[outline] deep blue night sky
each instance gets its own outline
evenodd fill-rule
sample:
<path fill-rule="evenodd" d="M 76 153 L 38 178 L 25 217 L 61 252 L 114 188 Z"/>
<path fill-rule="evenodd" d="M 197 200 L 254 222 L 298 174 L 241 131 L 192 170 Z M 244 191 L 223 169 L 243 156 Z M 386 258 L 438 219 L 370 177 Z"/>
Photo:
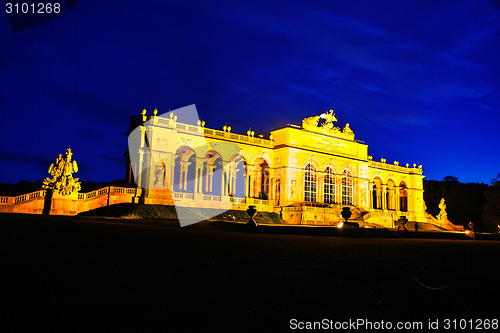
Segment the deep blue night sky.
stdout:
<path fill-rule="evenodd" d="M 490 182 L 500 171 L 500 96 L 500 3 L 496 1 L 282 1 L 250 1 L 243 3 L 227 1 L 100 1 L 82 0 L 71 11 L 43 25 L 13 33 L 6 13 L 0 14 L 0 140 L 0 182 L 35 181 L 47 176 L 48 166 L 70 146 L 81 169 L 75 176 L 82 180 L 107 181 L 124 178 L 128 123 L 131 115 L 138 115 L 144 107 L 150 115 L 156 106 L 160 113 L 195 103 L 205 127 L 220 129 L 227 123 L 237 133 L 246 133 L 250 126 L 257 134 L 265 134 L 288 123 L 300 125 L 303 118 L 334 109 L 341 128 L 348 121 L 357 138 L 366 142 L 374 159 L 422 164 L 425 178 L 439 180 L 448 175 L 456 176 L 462 182 Z"/>

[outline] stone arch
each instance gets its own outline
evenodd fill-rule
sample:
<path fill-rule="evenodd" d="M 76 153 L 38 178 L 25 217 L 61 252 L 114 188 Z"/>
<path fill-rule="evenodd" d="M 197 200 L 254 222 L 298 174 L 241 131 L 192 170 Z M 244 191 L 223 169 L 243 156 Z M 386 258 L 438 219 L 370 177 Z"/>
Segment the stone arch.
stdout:
<path fill-rule="evenodd" d="M 174 163 L 174 168 L 173 191 L 179 192 L 194 193 L 195 188 L 196 166 L 196 153 L 192 147 L 187 146 L 183 146 L 179 147 L 176 151 Z"/>
<path fill-rule="evenodd" d="M 382 185 L 383 184 L 385 183 L 384 178 L 381 174 L 376 174 L 372 176 L 371 181 L 373 184 L 375 180 L 377 177 L 380 181 Z"/>
<path fill-rule="evenodd" d="M 382 201 L 383 197 L 383 182 L 381 178 L 378 175 L 374 177 L 372 181 L 373 185 L 371 190 L 372 198 L 372 208 L 377 209 L 383 209 L 383 205 Z"/>
<path fill-rule="evenodd" d="M 196 153 L 197 157 L 202 156 L 205 150 L 207 149 L 206 144 L 207 143 L 198 145 L 196 144 L 197 142 L 193 143 L 192 139 L 193 140 L 197 141 L 198 140 L 194 137 L 190 139 L 186 141 L 187 140 L 181 140 L 176 143 L 170 151 L 175 152 L 179 151 L 180 150 L 188 148 L 189 149 Z"/>
<path fill-rule="evenodd" d="M 394 180 L 390 177 L 387 181 L 386 186 L 386 195 L 387 209 L 390 210 L 395 210 L 396 205 L 395 201 L 396 195 L 395 190 L 396 188 Z"/>
<path fill-rule="evenodd" d="M 356 169 L 349 163 L 345 163 L 339 168 L 339 172 L 342 173 L 347 169 L 350 171 L 353 178 L 356 177 Z"/>
<path fill-rule="evenodd" d="M 253 174 L 250 175 L 250 185 L 251 187 L 250 192 L 254 198 L 258 198 L 264 200 L 268 200 L 270 193 L 270 166 L 269 162 L 265 157 L 261 156 L 256 156 L 253 161 Z"/>
<path fill-rule="evenodd" d="M 248 171 L 247 163 L 245 157 L 240 154 L 235 154 L 231 159 L 229 168 L 230 178 L 229 184 L 230 188 L 230 195 L 234 197 L 238 197 L 243 198 L 247 195 L 247 169 Z"/>
<path fill-rule="evenodd" d="M 321 167 L 321 163 L 313 156 L 309 156 L 311 157 L 306 158 L 303 163 L 302 168 L 305 169 L 305 167 L 309 164 L 315 165 L 314 166 L 316 170 L 320 170 Z"/>
<path fill-rule="evenodd" d="M 221 195 L 222 172 L 223 160 L 221 155 L 218 151 L 210 149 L 205 153 L 202 164 L 201 179 L 202 177 L 201 193 L 206 194 L 217 195 Z"/>
<path fill-rule="evenodd" d="M 271 163 L 270 158 L 267 156 L 261 154 L 257 154 L 251 159 L 251 163 L 255 165 L 258 163 L 262 163 L 262 161 L 266 162 L 266 163 L 270 168 Z"/>
<path fill-rule="evenodd" d="M 335 173 L 335 174 L 339 174 L 337 173 L 339 169 L 339 168 L 337 164 L 332 160 L 329 160 L 327 161 L 321 165 L 321 170 L 324 170 L 328 167 L 332 167 Z"/>

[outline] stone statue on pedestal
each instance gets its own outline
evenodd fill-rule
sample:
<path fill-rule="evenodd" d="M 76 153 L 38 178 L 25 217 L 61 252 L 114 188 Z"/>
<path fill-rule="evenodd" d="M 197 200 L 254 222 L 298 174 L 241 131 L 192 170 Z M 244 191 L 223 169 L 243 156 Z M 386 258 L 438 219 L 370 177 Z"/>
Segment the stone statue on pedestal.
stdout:
<path fill-rule="evenodd" d="M 440 208 L 440 212 L 437 217 L 438 220 L 445 221 L 448 219 L 447 216 L 445 200 L 444 198 L 441 198 L 441 200 L 438 207 Z"/>
<path fill-rule="evenodd" d="M 79 182 L 79 178 L 73 178 L 73 174 L 79 170 L 76 161 L 72 160 L 72 153 L 69 147 L 63 159 L 60 153 L 55 163 L 51 164 L 48 171 L 52 178 L 48 177 L 43 180 L 42 189 L 51 190 L 65 196 L 70 195 L 71 193 L 80 191 L 81 187 L 81 183 Z"/>

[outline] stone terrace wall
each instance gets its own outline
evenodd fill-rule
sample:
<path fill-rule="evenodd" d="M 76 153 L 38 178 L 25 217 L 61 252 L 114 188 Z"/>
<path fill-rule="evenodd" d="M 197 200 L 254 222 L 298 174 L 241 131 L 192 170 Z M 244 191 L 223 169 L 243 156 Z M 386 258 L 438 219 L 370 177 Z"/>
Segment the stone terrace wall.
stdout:
<path fill-rule="evenodd" d="M 51 200 L 51 206 L 50 215 L 75 215 L 82 212 L 113 204 L 138 202 L 140 194 L 140 189 L 109 186 L 91 192 L 74 194 L 66 197 L 58 194 L 54 194 Z M 42 214 L 47 194 L 47 190 L 41 190 L 34 192 L 14 197 L 0 196 L 0 212 L 38 214 Z"/>

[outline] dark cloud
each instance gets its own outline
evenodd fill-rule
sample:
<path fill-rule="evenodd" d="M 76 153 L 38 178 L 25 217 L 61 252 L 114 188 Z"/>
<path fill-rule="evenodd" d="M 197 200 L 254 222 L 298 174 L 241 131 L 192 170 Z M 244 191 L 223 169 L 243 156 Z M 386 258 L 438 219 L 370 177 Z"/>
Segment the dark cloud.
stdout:
<path fill-rule="evenodd" d="M 55 160 L 50 159 L 37 155 L 24 152 L 16 151 L 11 151 L 5 150 L 0 148 L 0 159 L 2 162 L 2 164 L 25 164 L 45 167 L 48 168 Z"/>
<path fill-rule="evenodd" d="M 101 155 L 100 158 L 106 161 L 108 161 L 116 164 L 117 165 L 118 165 L 124 169 L 125 169 L 126 162 L 126 158 L 122 156 L 122 157 L 113 156 L 105 155 Z"/>

